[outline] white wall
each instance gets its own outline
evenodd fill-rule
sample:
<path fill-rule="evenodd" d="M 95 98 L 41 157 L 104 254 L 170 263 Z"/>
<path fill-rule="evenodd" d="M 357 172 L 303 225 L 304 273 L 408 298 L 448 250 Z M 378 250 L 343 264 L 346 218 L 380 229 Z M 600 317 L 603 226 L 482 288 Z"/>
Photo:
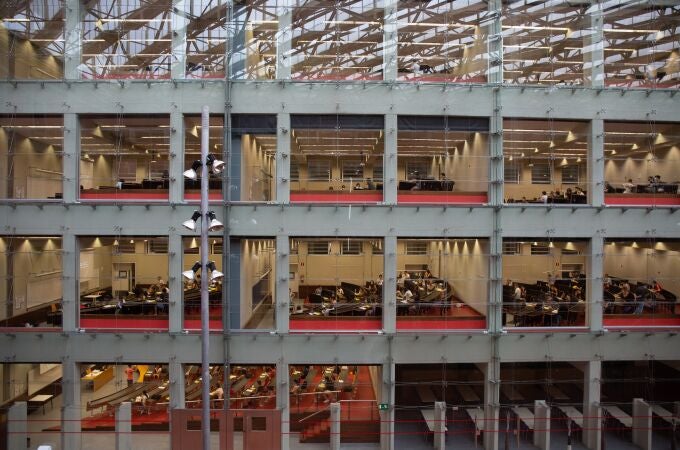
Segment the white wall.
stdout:
<path fill-rule="evenodd" d="M 649 283 L 654 280 L 659 281 L 663 287 L 676 295 L 680 295 L 680 249 L 677 244 L 666 244 L 662 242 L 651 244 L 636 241 L 635 246 L 618 244 L 614 245 L 605 245 L 604 260 L 604 273 L 611 276 L 636 281 Z"/>
<path fill-rule="evenodd" d="M 31 240 L 23 238 L 15 238 L 13 245 L 12 275 L 13 299 L 13 315 L 24 313 L 29 309 L 61 298 L 62 292 L 62 278 L 61 243 L 60 239 L 37 239 Z M 6 246 L 8 237 L 0 238 Z"/>
<path fill-rule="evenodd" d="M 605 179 L 616 187 L 631 178 L 635 184 L 647 184 L 647 180 L 649 176 L 661 175 L 663 181 L 670 182 L 675 182 L 680 181 L 680 147 L 674 145 L 673 147 L 661 150 L 655 150 L 654 153 L 636 153 L 624 159 L 615 160 L 608 158 L 605 163 Z"/>
<path fill-rule="evenodd" d="M 528 241 L 520 245 L 520 255 L 503 255 L 503 276 L 504 280 L 508 280 L 532 284 L 539 280 L 544 281 L 548 279 L 548 272 L 559 275 L 563 264 L 583 264 L 584 271 L 586 267 L 586 259 L 587 243 L 583 241 L 563 242 L 555 242 L 550 255 L 531 255 L 531 242 Z M 575 255 L 562 255 L 562 248 L 566 248 L 570 250 L 576 250 L 581 254 Z"/>

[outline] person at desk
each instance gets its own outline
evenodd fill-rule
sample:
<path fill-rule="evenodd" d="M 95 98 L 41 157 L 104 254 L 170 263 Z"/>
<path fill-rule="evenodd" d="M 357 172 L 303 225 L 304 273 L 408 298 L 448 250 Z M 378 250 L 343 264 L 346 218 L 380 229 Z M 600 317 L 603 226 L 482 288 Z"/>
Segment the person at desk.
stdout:
<path fill-rule="evenodd" d="M 375 184 L 371 178 L 368 178 L 367 181 L 367 190 L 375 190 Z"/>
<path fill-rule="evenodd" d="M 224 390 L 221 383 L 219 382 L 218 381 L 216 389 L 211 392 L 210 393 L 210 397 L 213 399 L 222 400 L 224 397 Z"/>
<path fill-rule="evenodd" d="M 519 303 L 523 300 L 522 295 L 522 289 L 519 284 L 515 283 L 514 285 L 513 300 L 515 303 Z"/>
<path fill-rule="evenodd" d="M 624 303 L 623 309 L 623 313 L 633 313 L 636 309 L 634 304 L 636 299 L 634 294 L 631 291 L 630 285 L 627 283 L 623 283 L 621 287 L 621 292 L 617 295 Z"/>
<path fill-rule="evenodd" d="M 539 196 L 539 201 L 542 203 L 548 203 L 548 195 L 546 191 L 542 191 L 540 198 Z"/>
<path fill-rule="evenodd" d="M 363 188 L 362 188 L 360 183 L 358 182 L 357 182 L 354 187 L 353 189 L 356 190 L 363 190 Z"/>

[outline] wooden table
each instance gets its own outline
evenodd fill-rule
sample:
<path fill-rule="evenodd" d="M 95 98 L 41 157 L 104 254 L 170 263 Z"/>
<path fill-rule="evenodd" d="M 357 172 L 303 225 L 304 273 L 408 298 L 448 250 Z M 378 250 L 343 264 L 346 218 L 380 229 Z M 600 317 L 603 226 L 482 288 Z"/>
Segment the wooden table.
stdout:
<path fill-rule="evenodd" d="M 29 405 L 32 404 L 37 404 L 38 407 L 42 407 L 43 416 L 45 413 L 45 404 L 49 401 L 52 408 L 54 406 L 53 405 L 52 401 L 54 396 L 45 394 L 43 395 L 37 395 L 33 397 L 28 400 Z"/>
<path fill-rule="evenodd" d="M 114 370 L 112 365 L 101 371 L 94 371 L 82 377 L 82 380 L 89 384 L 92 384 L 93 391 L 96 391 L 102 387 L 111 380 L 113 379 L 114 375 Z"/>

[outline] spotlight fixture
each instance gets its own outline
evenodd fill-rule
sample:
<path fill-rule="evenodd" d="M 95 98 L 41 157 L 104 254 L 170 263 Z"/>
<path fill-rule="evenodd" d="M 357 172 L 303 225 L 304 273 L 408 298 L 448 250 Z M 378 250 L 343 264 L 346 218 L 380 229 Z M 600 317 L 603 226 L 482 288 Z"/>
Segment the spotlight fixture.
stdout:
<path fill-rule="evenodd" d="M 192 164 L 191 168 L 183 173 L 185 177 L 194 181 L 198 179 L 199 172 L 198 171 L 201 167 L 201 161 L 199 160 L 195 160 Z"/>
<path fill-rule="evenodd" d="M 197 220 L 202 216 L 198 210 L 195 210 L 191 218 L 191 219 L 184 221 L 182 224 L 184 227 L 192 231 L 196 231 L 196 224 Z"/>
<path fill-rule="evenodd" d="M 215 174 L 219 174 L 221 173 L 223 169 L 225 164 L 224 161 L 218 160 L 214 155 L 210 154 L 207 157 L 207 165 L 212 168 L 212 172 Z"/>
<path fill-rule="evenodd" d="M 207 266 L 207 267 L 211 272 L 210 278 L 212 282 L 213 281 L 223 277 L 224 275 L 223 273 L 217 270 L 216 266 L 214 261 L 210 261 Z"/>
<path fill-rule="evenodd" d="M 219 231 L 223 229 L 224 229 L 224 227 L 223 223 L 216 219 L 216 216 L 214 211 L 209 211 L 207 215 L 210 220 L 209 225 L 209 231 Z M 193 215 L 192 218 L 193 220 Z M 195 221 L 194 224 L 195 226 Z"/>
<path fill-rule="evenodd" d="M 190 270 L 184 271 L 183 270 L 182 275 L 188 280 L 193 280 L 197 277 L 195 275 L 197 271 L 201 268 L 201 266 L 200 262 L 196 262 L 192 267 Z"/>

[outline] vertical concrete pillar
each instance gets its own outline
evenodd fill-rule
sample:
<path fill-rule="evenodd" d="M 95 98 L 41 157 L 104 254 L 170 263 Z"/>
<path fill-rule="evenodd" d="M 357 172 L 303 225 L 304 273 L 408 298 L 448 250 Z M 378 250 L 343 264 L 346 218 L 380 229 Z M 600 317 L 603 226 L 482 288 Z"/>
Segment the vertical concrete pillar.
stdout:
<path fill-rule="evenodd" d="M 132 450 L 131 421 L 131 402 L 123 402 L 116 407 L 115 416 L 116 450 Z"/>
<path fill-rule="evenodd" d="M 379 402 L 388 405 L 388 410 L 379 410 L 380 420 L 380 450 L 395 450 L 394 439 L 395 430 L 394 426 L 395 422 L 394 397 L 395 393 L 395 365 L 390 357 L 387 362 L 383 363 L 381 370 L 382 383 Z M 391 337 L 390 339 L 390 345 L 392 345 Z"/>
<path fill-rule="evenodd" d="M 602 5 L 597 2 L 590 5 L 589 10 L 590 26 L 586 31 L 583 43 L 583 49 L 584 61 L 583 70 L 585 79 L 583 84 L 595 88 L 600 88 L 604 87 L 605 76 L 604 71 L 604 43 Z"/>
<path fill-rule="evenodd" d="M 186 0 L 173 0 L 171 17 L 172 25 L 172 38 L 171 40 L 172 52 L 170 60 L 170 74 L 172 79 L 184 79 L 186 76 L 186 66 L 187 60 L 186 56 L 187 40 L 187 26 L 189 22 L 187 15 L 188 11 L 186 9 L 191 3 Z"/>
<path fill-rule="evenodd" d="M 62 235 L 62 328 L 64 332 L 73 332 L 78 331 L 80 306 L 79 297 L 79 248 L 77 239 L 70 230 L 66 229 Z"/>
<path fill-rule="evenodd" d="M 503 57 L 502 38 L 502 13 L 501 15 L 502 4 L 502 0 L 488 0 L 488 9 L 493 18 L 486 27 L 486 31 L 488 46 L 488 67 L 487 78 L 489 83 L 503 83 L 503 66 L 502 61 Z"/>
<path fill-rule="evenodd" d="M 601 422 L 602 412 L 599 406 L 600 400 L 601 361 L 589 361 L 584 364 L 584 383 L 583 414 L 584 418 L 583 441 L 584 445 L 591 450 L 600 450 L 601 442 L 602 423 Z"/>
<path fill-rule="evenodd" d="M 185 131 L 184 116 L 176 107 L 170 112 L 169 159 L 169 164 L 168 168 L 169 176 L 169 201 L 172 205 L 184 202 L 184 178 L 183 173 L 184 169 L 184 149 Z"/>
<path fill-rule="evenodd" d="M 446 445 L 446 402 L 435 402 L 434 415 L 434 448 L 437 450 L 444 450 Z"/>
<path fill-rule="evenodd" d="M 168 363 L 170 392 L 169 409 L 185 409 L 185 372 L 182 364 L 173 359 Z"/>
<path fill-rule="evenodd" d="M 290 114 L 285 113 L 277 114 L 277 138 L 276 161 L 276 199 L 277 203 L 288 204 L 290 201 L 290 170 L 291 148 L 291 125 Z"/>
<path fill-rule="evenodd" d="M 64 36 L 64 78 L 67 80 L 76 80 L 80 79 L 80 71 L 78 67 L 81 63 L 82 47 L 82 21 L 85 8 L 80 0 L 65 0 L 64 5 L 65 9 Z"/>
<path fill-rule="evenodd" d="M 80 123 L 77 114 L 68 113 L 64 115 L 63 157 L 62 158 L 63 188 L 62 195 L 63 201 L 68 204 L 75 203 L 79 197 L 79 172 L 80 150 Z"/>
<path fill-rule="evenodd" d="M 281 412 L 281 450 L 289 450 L 290 446 L 290 399 L 289 372 L 290 374 L 288 363 L 283 359 L 278 359 L 276 366 L 276 373 L 279 374 L 276 378 L 277 386 L 277 393 L 276 397 L 277 401 L 277 406 Z"/>
<path fill-rule="evenodd" d="M 77 450 L 81 450 L 81 408 L 80 375 L 79 364 L 68 359 L 62 360 L 62 385 L 61 444 L 61 449 Z"/>
<path fill-rule="evenodd" d="M 536 400 L 534 404 L 534 423 L 533 444 L 542 450 L 550 450 L 550 418 L 551 420 L 550 408 L 544 400 Z"/>
<path fill-rule="evenodd" d="M 398 76 L 398 24 L 397 20 L 398 14 L 398 4 L 397 0 L 385 0 L 384 5 L 383 45 L 383 80 L 388 81 L 396 80 Z"/>
<path fill-rule="evenodd" d="M 652 450 L 652 413 L 651 406 L 641 398 L 634 398 L 633 401 L 632 417 L 633 421 L 632 434 L 632 442 L 643 450 Z"/>
<path fill-rule="evenodd" d="M 191 266 L 194 261 L 183 261 L 183 248 L 182 237 L 177 230 L 168 235 L 168 251 L 169 255 L 168 272 L 169 270 L 168 283 L 169 292 L 168 299 L 169 329 L 171 333 L 178 333 L 182 331 L 184 314 L 183 305 L 183 286 L 182 273 L 184 264 Z"/>
<path fill-rule="evenodd" d="M 7 418 L 7 449 L 21 449 L 26 448 L 28 434 L 27 413 L 27 402 L 16 402 L 9 408 Z"/>
<path fill-rule="evenodd" d="M 340 450 L 341 426 L 341 416 L 340 418 L 341 407 L 340 403 L 331 403 L 330 406 L 330 450 Z"/>
<path fill-rule="evenodd" d="M 275 304 L 275 328 L 278 333 L 284 334 L 289 332 L 290 315 L 289 312 L 290 305 L 289 282 L 289 235 L 276 235 L 276 261 L 275 265 L 276 277 Z"/>
<path fill-rule="evenodd" d="M 398 158 L 397 151 L 398 123 L 396 114 L 385 114 L 384 147 L 383 187 L 383 200 L 385 204 L 394 205 L 397 203 L 397 160 Z"/>
<path fill-rule="evenodd" d="M 277 14 L 278 18 L 278 29 L 276 35 L 276 79 L 283 80 L 291 78 L 291 68 L 292 62 L 291 57 L 292 39 L 293 35 L 292 26 L 292 5 L 287 5 L 284 7 L 280 7 Z"/>
<path fill-rule="evenodd" d="M 384 258 L 383 281 L 383 328 L 384 332 L 390 334 L 396 332 L 396 287 L 397 255 L 397 238 L 394 236 L 386 236 L 384 239 L 383 254 Z"/>
<path fill-rule="evenodd" d="M 492 357 L 492 360 L 487 364 L 479 364 L 478 366 L 484 374 L 485 379 L 484 392 L 485 406 L 484 410 L 483 435 L 484 446 L 485 450 L 498 450 L 499 419 L 500 373 L 500 360 L 496 357 Z M 493 342 L 494 350 L 494 354 L 497 353 L 498 340 L 496 337 Z"/>
<path fill-rule="evenodd" d="M 602 235 L 598 234 L 591 237 L 589 246 L 590 248 L 586 270 L 587 274 L 586 281 L 586 317 L 591 331 L 600 332 L 603 328 L 603 268 L 604 240 Z"/>
<path fill-rule="evenodd" d="M 595 118 L 591 120 L 589 130 L 588 145 L 587 186 L 589 201 L 592 206 L 599 207 L 604 205 L 604 169 L 604 120 Z"/>

